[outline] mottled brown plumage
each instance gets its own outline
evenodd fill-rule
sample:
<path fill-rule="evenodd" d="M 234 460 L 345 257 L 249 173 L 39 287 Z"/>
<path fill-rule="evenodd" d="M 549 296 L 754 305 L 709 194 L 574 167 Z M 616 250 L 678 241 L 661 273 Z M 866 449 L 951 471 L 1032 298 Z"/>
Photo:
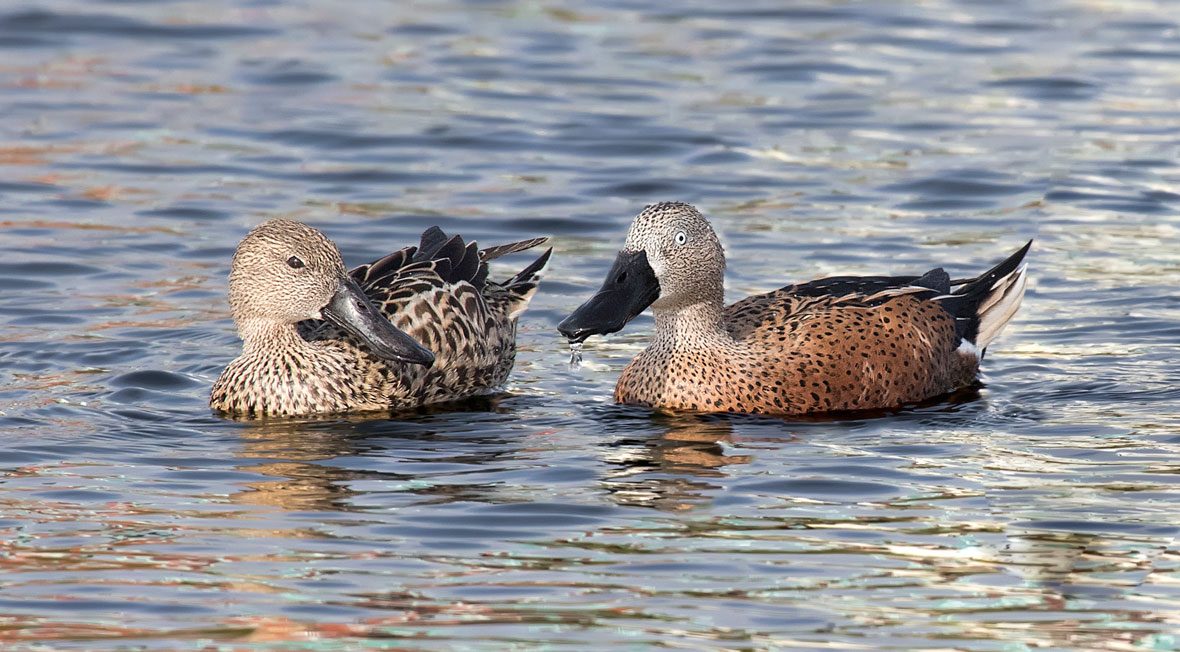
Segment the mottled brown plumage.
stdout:
<path fill-rule="evenodd" d="M 419 246 L 406 248 L 346 273 L 337 247 L 313 227 L 286 220 L 274 220 L 257 227 L 238 245 L 230 277 L 230 302 L 243 344 L 243 353 L 228 366 L 212 387 L 210 403 L 216 411 L 251 417 L 398 409 L 464 398 L 503 385 L 514 363 L 517 319 L 535 291 L 550 251 L 503 284 L 488 280 L 487 260 L 542 244 L 545 237 L 482 250 L 434 227 L 424 233 Z M 333 319 L 331 297 L 338 283 L 355 285 L 364 296 L 348 306 L 360 312 L 371 308 L 387 328 L 399 330 L 433 354 L 432 361 L 417 360 L 409 344 L 405 344 L 411 364 L 382 349 L 383 336 L 370 343 L 345 320 Z M 303 264 L 295 269 L 288 264 L 293 257 Z"/>
<path fill-rule="evenodd" d="M 619 329 L 648 304 L 628 301 L 643 274 L 643 258 L 657 287 L 653 308 L 656 324 L 652 343 L 622 371 L 614 395 L 617 402 L 674 410 L 795 415 L 825 412 L 893 408 L 945 394 L 974 382 L 982 352 L 1013 315 L 1024 292 L 1025 276 L 1021 263 L 1028 245 L 980 278 L 953 283 L 941 268 L 920 276 L 876 277 L 838 277 L 789 286 L 723 306 L 724 255 L 719 240 L 703 216 L 688 204 L 667 203 L 650 206 L 635 219 L 615 268 L 600 292 L 559 327 L 573 341 Z M 629 313 L 612 319 L 602 314 L 617 310 L 624 305 Z"/>

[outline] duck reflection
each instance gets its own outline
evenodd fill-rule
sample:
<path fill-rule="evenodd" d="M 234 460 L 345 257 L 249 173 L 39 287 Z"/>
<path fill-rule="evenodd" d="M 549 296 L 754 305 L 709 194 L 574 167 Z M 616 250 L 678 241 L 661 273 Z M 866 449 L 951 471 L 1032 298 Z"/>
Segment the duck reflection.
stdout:
<path fill-rule="evenodd" d="M 671 511 L 691 510 L 708 504 L 712 494 L 721 489 L 720 485 L 710 482 L 710 478 L 724 478 L 727 474 L 725 466 L 750 463 L 752 456 L 727 454 L 725 445 L 733 440 L 733 417 L 713 415 L 675 415 L 652 413 L 639 409 L 611 406 L 602 419 L 607 431 L 623 435 L 602 445 L 607 449 L 603 457 L 608 467 L 601 480 L 602 486 L 617 504 L 629 506 L 642 506 Z M 627 437 L 636 432 L 644 433 L 643 437 Z"/>
<path fill-rule="evenodd" d="M 238 453 L 239 458 L 258 461 L 239 467 L 244 470 L 275 478 L 271 480 L 246 483 L 245 489 L 230 496 L 235 502 L 275 507 L 290 511 L 345 511 L 355 493 L 348 488 L 349 481 L 356 479 L 356 471 L 317 463 L 321 461 L 358 454 L 358 441 L 350 422 L 266 422 L 251 426 L 241 432 L 242 446 Z"/>
<path fill-rule="evenodd" d="M 401 464 L 391 462 L 376 470 L 367 462 L 349 466 L 348 459 L 404 458 L 412 462 L 483 464 L 513 456 L 517 449 L 501 415 L 510 411 L 500 408 L 500 397 L 483 397 L 457 405 L 434 407 L 397 415 L 398 419 L 360 415 L 318 419 L 287 419 L 245 423 L 239 434 L 242 444 L 236 456 L 248 462 L 238 468 L 275 479 L 245 483 L 245 489 L 230 496 L 238 503 L 282 508 L 288 511 L 366 511 L 358 505 L 357 497 L 371 492 L 353 488 L 363 481 L 378 481 L 422 497 L 421 502 L 445 503 L 461 500 L 494 501 L 495 485 L 479 483 L 455 483 L 453 476 L 445 483 L 435 483 L 417 473 L 400 471 Z"/>

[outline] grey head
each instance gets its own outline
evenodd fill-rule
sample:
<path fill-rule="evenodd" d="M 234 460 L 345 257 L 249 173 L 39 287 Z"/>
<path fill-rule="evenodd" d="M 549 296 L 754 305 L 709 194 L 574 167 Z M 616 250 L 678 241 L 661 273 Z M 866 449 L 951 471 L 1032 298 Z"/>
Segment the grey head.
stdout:
<path fill-rule="evenodd" d="M 647 206 L 633 221 L 624 244 L 599 291 L 558 325 L 558 330 L 572 342 L 581 342 L 593 335 L 617 332 L 649 306 L 658 311 L 674 311 L 702 302 L 719 302 L 723 301 L 724 252 L 720 241 L 704 216 L 694 206 L 679 202 L 664 202 Z"/>
<path fill-rule="evenodd" d="M 377 309 L 347 272 L 339 251 L 335 244 L 315 228 L 292 220 L 276 219 L 263 223 L 250 232 L 239 244 L 233 257 L 229 279 L 229 300 L 234 319 L 247 346 L 266 347 L 267 341 L 251 341 L 282 327 L 291 328 L 300 321 L 311 319 L 325 319 L 354 336 L 376 355 L 385 359 L 430 366 L 433 362 L 433 354 L 394 326 Z"/>

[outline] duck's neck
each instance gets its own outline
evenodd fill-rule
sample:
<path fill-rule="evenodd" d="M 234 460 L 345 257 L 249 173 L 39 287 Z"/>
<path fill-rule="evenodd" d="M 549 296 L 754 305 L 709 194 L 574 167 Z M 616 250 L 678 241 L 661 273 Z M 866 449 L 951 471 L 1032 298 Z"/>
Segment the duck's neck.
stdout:
<path fill-rule="evenodd" d="M 269 320 L 237 320 L 237 327 L 244 344 L 241 355 L 228 365 L 211 388 L 210 405 L 221 412 L 254 417 L 305 414 L 317 412 L 337 412 L 346 410 L 355 399 L 350 371 L 354 371 L 341 356 L 339 349 L 305 341 L 299 334 L 295 324 L 277 322 Z"/>
<path fill-rule="evenodd" d="M 734 344 L 733 340 L 725 330 L 722 323 L 722 303 L 718 300 L 707 300 L 672 309 L 654 310 L 655 328 L 653 344 L 671 346 L 679 350 L 690 348 Z"/>
<path fill-rule="evenodd" d="M 245 318 L 236 322 L 239 334 L 243 342 L 243 354 L 270 356 L 296 351 L 309 352 L 312 348 L 299 334 L 295 324 L 265 319 Z"/>

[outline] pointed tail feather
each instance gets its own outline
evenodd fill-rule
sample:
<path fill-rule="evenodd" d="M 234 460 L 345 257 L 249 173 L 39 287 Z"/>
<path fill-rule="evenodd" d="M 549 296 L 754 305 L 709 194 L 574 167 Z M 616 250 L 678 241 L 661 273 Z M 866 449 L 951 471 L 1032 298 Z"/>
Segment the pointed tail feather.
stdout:
<path fill-rule="evenodd" d="M 551 247 L 534 261 L 503 284 L 508 296 L 508 304 L 507 311 L 510 319 L 515 319 L 526 309 L 537 289 L 541 278 L 541 273 L 548 264 L 552 251 Z"/>
<path fill-rule="evenodd" d="M 994 340 L 1015 314 L 1022 302 L 1027 280 L 1027 265 L 1023 265 L 1013 274 L 1004 278 L 977 311 L 978 321 L 975 345 L 983 350 Z"/>
<path fill-rule="evenodd" d="M 994 267 L 983 274 L 974 278 L 958 279 L 952 279 L 949 284 L 953 287 L 963 286 L 987 281 L 989 279 L 994 280 L 1015 270 L 1021 263 L 1031 247 L 1033 240 L 1029 240 L 1024 246 L 1006 259 Z M 964 294 L 968 288 L 960 288 L 955 294 Z"/>
<path fill-rule="evenodd" d="M 505 302 L 505 308 L 509 319 L 516 319 L 527 307 L 539 284 L 541 271 L 547 266 L 552 252 L 551 247 L 534 261 L 512 277 L 500 285 L 504 291 L 499 297 Z M 480 259 L 485 263 L 510 254 L 533 248 L 548 241 L 548 237 L 538 237 L 522 241 L 489 247 L 480 251 Z"/>
<path fill-rule="evenodd" d="M 1021 304 L 1027 281 L 1027 266 L 1022 262 L 1032 243 L 1031 239 L 1025 246 L 987 272 L 973 279 L 955 280 L 951 284 L 963 286 L 951 294 L 935 298 L 956 318 L 956 333 L 960 339 L 974 346 L 981 353 L 994 340 L 1014 315 Z"/>

